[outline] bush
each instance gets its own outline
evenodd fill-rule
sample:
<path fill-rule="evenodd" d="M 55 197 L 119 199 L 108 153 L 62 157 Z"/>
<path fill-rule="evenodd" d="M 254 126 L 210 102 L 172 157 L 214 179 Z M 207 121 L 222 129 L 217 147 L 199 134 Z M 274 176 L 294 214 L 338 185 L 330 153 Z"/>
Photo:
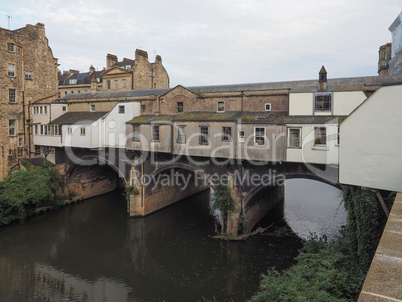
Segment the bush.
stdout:
<path fill-rule="evenodd" d="M 347 225 L 340 233 L 337 239 L 327 243 L 326 237 L 321 238 L 313 237 L 306 241 L 297 258 L 297 264 L 281 274 L 274 270 L 270 270 L 267 274 L 262 276 L 260 290 L 250 301 L 319 301 L 326 302 L 357 301 L 364 279 L 377 246 L 387 219 L 376 198 L 372 192 L 356 189 L 355 200 L 351 199 L 351 191 L 347 188 L 343 188 L 343 198 L 348 215 Z M 396 194 L 389 194 L 386 202 L 390 208 Z"/>
<path fill-rule="evenodd" d="M 36 209 L 42 206 L 58 206 L 61 202 L 55 198 L 55 192 L 59 187 L 59 176 L 56 170 L 50 168 L 36 167 L 38 168 L 23 170 L 18 170 L 12 173 L 10 177 L 5 178 L 3 182 L 0 182 L 0 225 L 9 223 L 16 220 L 21 222 Z"/>

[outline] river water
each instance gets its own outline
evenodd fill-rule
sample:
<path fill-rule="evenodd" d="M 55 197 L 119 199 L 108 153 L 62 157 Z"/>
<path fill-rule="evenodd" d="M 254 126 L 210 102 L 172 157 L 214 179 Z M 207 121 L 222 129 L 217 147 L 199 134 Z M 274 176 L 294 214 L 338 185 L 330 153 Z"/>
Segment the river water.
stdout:
<path fill-rule="evenodd" d="M 210 214 L 209 206 L 210 192 L 206 191 L 144 218 L 128 218 L 126 212 L 126 202 L 120 191 L 116 191 L 44 214 L 29 218 L 24 224 L 15 224 L 0 228 L 0 302 L 55 301 L 100 301 L 104 302 L 139 301 L 246 301 L 257 291 L 261 274 L 271 267 L 281 270 L 292 265 L 302 242 L 295 236 L 256 236 L 245 242 L 231 242 L 216 240 L 208 237 L 215 234 L 214 219 Z M 277 225 L 285 227 L 280 221 Z"/>

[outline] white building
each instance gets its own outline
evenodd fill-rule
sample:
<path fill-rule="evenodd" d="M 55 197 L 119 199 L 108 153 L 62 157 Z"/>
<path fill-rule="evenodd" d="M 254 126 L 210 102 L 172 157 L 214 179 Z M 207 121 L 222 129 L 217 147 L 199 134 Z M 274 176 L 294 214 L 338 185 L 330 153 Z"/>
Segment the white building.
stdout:
<path fill-rule="evenodd" d="M 341 138 L 339 166 L 339 174 L 340 182 L 345 184 L 402 192 L 402 157 L 401 153 L 402 147 L 402 121 L 401 117 L 402 109 L 402 85 L 396 85 L 394 86 L 386 86 L 379 89 L 362 104 L 348 117 L 341 124 Z"/>

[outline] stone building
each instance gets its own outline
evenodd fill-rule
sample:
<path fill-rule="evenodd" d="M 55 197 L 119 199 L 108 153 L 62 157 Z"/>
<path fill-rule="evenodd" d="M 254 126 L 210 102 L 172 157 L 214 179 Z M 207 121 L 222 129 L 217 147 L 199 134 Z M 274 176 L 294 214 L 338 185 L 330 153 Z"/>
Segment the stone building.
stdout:
<path fill-rule="evenodd" d="M 0 164 L 0 181 L 4 178 L 12 168 L 18 164 L 18 159 L 30 156 L 33 152 L 33 146 L 31 120 L 31 105 L 40 102 L 49 102 L 57 97 L 57 60 L 53 55 L 52 51 L 48 44 L 48 40 L 45 35 L 45 26 L 41 22 L 34 25 L 27 25 L 22 28 L 14 30 L 0 29 L 0 58 L 1 62 L 0 69 Z"/>
<path fill-rule="evenodd" d="M 390 33 L 391 31 L 392 37 L 392 49 L 391 58 L 389 64 L 389 75 L 397 75 L 402 73 L 402 12 L 401 12 L 394 21 L 389 28 Z"/>
<path fill-rule="evenodd" d="M 379 51 L 378 71 L 378 73 L 379 77 L 380 76 L 389 74 L 389 62 L 391 58 L 392 44 L 393 43 L 387 43 L 387 44 L 380 46 Z"/>
<path fill-rule="evenodd" d="M 157 55 L 154 63 L 150 63 L 148 59 L 148 52 L 137 49 L 135 53 L 135 59 L 124 58 L 123 61 L 118 61 L 118 57 L 112 54 L 107 54 L 106 59 L 106 68 L 101 71 L 96 71 L 92 65 L 87 72 L 81 73 L 76 70 L 71 70 L 67 72 L 60 73 L 58 79 L 58 85 L 59 98 L 67 95 L 71 93 L 93 93 L 97 91 L 128 90 L 148 89 L 169 88 L 169 76 L 163 65 L 161 56 Z"/>

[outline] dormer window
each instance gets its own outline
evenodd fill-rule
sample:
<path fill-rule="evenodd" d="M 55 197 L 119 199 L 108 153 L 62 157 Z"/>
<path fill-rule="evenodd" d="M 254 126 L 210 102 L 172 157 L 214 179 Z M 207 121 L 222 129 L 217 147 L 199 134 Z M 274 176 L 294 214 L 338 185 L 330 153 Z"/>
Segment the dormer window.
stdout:
<path fill-rule="evenodd" d="M 70 85 L 77 84 L 78 80 L 76 79 L 69 79 L 69 83 Z"/>
<path fill-rule="evenodd" d="M 225 110 L 225 102 L 223 101 L 218 101 L 217 107 L 217 111 L 220 112 L 224 112 Z"/>
<path fill-rule="evenodd" d="M 315 111 L 331 111 L 332 109 L 332 101 L 331 94 L 319 94 L 314 96 L 314 107 Z"/>

